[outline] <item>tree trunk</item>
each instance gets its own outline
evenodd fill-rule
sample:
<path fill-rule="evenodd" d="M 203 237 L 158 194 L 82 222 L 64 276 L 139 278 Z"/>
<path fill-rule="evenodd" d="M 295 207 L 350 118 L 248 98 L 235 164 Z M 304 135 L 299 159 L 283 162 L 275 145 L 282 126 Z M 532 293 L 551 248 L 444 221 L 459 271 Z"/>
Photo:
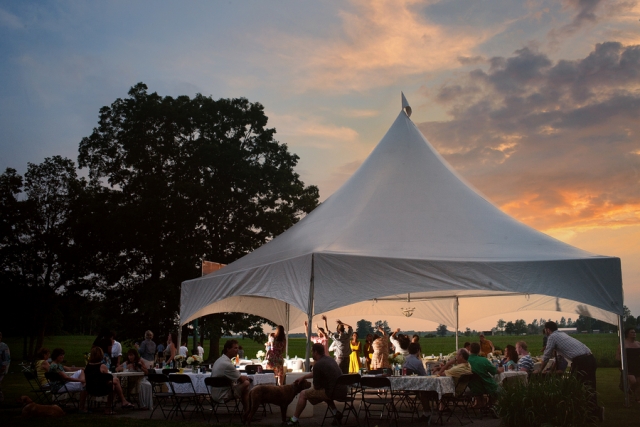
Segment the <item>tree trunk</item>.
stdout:
<path fill-rule="evenodd" d="M 208 363 L 213 363 L 219 356 L 219 351 L 220 337 L 216 335 L 212 332 L 211 334 L 210 341 L 209 352 L 209 356 L 207 360 Z"/>

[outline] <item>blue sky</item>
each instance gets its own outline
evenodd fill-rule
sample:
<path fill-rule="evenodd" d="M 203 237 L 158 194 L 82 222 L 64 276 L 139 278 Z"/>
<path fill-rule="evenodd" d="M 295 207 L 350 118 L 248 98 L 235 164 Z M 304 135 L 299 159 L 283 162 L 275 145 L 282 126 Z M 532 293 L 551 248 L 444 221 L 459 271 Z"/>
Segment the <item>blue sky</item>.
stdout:
<path fill-rule="evenodd" d="M 353 1 L 331 2 L 304 1 L 186 2 L 152 1 L 0 1 L 0 168 L 13 167 L 23 174 L 28 162 L 39 163 L 46 157 L 59 154 L 76 160 L 79 141 L 96 126 L 99 109 L 126 95 L 129 88 L 141 80 L 161 95 L 209 95 L 215 98 L 244 97 L 263 104 L 277 138 L 300 156 L 298 171 L 305 183 L 319 185 L 322 200 L 334 192 L 359 166 L 388 129 L 399 110 L 401 89 L 413 107 L 413 119 L 430 141 L 463 176 L 504 211 L 548 234 L 592 252 L 622 257 L 626 302 L 637 316 L 640 312 L 640 149 L 638 116 L 640 112 L 640 7 L 636 1 L 578 0 L 552 1 L 461 0 Z"/>

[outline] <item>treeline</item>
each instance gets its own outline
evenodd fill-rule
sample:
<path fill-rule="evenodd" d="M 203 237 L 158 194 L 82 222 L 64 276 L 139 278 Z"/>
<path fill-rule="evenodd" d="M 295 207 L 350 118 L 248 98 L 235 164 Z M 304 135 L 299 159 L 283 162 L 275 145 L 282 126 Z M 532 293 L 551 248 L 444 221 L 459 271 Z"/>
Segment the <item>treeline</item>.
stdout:
<path fill-rule="evenodd" d="M 100 109 L 98 124 L 91 134 L 80 141 L 77 163 L 61 156 L 51 156 L 39 164 L 29 163 L 24 177 L 9 167 L 0 177 L 0 280 L 6 295 L 0 317 L 4 335 L 23 336 L 25 357 L 41 346 L 45 333 L 92 333 L 101 328 L 113 329 L 121 341 L 142 339 L 145 329 L 152 329 L 158 338 L 176 330 L 181 281 L 201 276 L 200 267 L 203 259 L 227 264 L 252 251 L 289 228 L 318 205 L 318 188 L 304 185 L 294 169 L 299 158 L 274 138 L 275 129 L 268 128 L 263 106 L 243 98 L 215 100 L 204 96 L 161 97 L 156 93 L 148 93 L 146 84 L 140 83 L 130 89 L 128 96 Z M 233 332 L 263 340 L 262 318 L 237 314 L 210 315 L 200 323 L 200 333 L 212 339 L 212 355 L 217 355 L 217 337 Z"/>

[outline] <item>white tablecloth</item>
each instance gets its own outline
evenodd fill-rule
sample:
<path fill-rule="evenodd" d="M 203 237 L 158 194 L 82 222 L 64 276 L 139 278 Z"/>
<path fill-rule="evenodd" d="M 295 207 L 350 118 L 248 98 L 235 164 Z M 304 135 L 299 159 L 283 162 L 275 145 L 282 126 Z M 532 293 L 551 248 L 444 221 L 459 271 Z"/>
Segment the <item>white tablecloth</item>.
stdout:
<path fill-rule="evenodd" d="M 393 390 L 418 391 L 434 391 L 438 393 L 439 398 L 441 398 L 443 394 L 449 393 L 453 394 L 455 390 L 453 378 L 444 376 L 443 377 L 435 376 L 393 376 L 389 377 Z"/>
<path fill-rule="evenodd" d="M 212 375 L 209 373 L 199 373 L 197 374 L 184 372 L 184 374 L 189 376 L 197 393 L 207 393 L 207 391 L 204 380 L 204 379 Z M 261 384 L 269 384 L 276 385 L 275 375 L 271 374 L 255 374 L 253 375 L 245 375 L 253 380 L 250 387 Z M 177 393 L 186 393 L 192 391 L 188 384 L 181 384 L 173 383 L 173 387 Z M 169 375 L 175 375 L 174 373 Z"/>
<path fill-rule="evenodd" d="M 138 398 L 141 406 L 149 409 L 153 408 L 152 387 L 148 380 L 144 377 L 139 380 Z M 112 375 L 119 378 L 122 383 L 123 378 L 134 377 L 140 377 L 145 375 L 141 372 L 117 372 Z"/>
<path fill-rule="evenodd" d="M 520 381 L 523 381 L 526 385 L 527 379 L 527 372 L 523 371 L 505 371 L 494 376 L 494 378 L 498 383 L 502 383 L 503 380 L 508 377 L 518 377 Z"/>

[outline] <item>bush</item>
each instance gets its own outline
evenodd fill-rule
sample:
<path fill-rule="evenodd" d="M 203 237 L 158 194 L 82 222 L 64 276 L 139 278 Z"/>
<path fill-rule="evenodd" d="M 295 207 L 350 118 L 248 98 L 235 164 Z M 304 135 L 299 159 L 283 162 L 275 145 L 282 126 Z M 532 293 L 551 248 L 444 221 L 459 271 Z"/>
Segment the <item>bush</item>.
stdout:
<path fill-rule="evenodd" d="M 561 376 L 533 375 L 527 384 L 517 382 L 508 386 L 501 390 L 497 406 L 497 411 L 501 421 L 501 426 L 508 427 L 537 427 L 541 425 L 575 427 L 595 424 L 596 419 L 592 414 L 592 409 L 589 400 L 593 392 L 571 375 Z"/>

